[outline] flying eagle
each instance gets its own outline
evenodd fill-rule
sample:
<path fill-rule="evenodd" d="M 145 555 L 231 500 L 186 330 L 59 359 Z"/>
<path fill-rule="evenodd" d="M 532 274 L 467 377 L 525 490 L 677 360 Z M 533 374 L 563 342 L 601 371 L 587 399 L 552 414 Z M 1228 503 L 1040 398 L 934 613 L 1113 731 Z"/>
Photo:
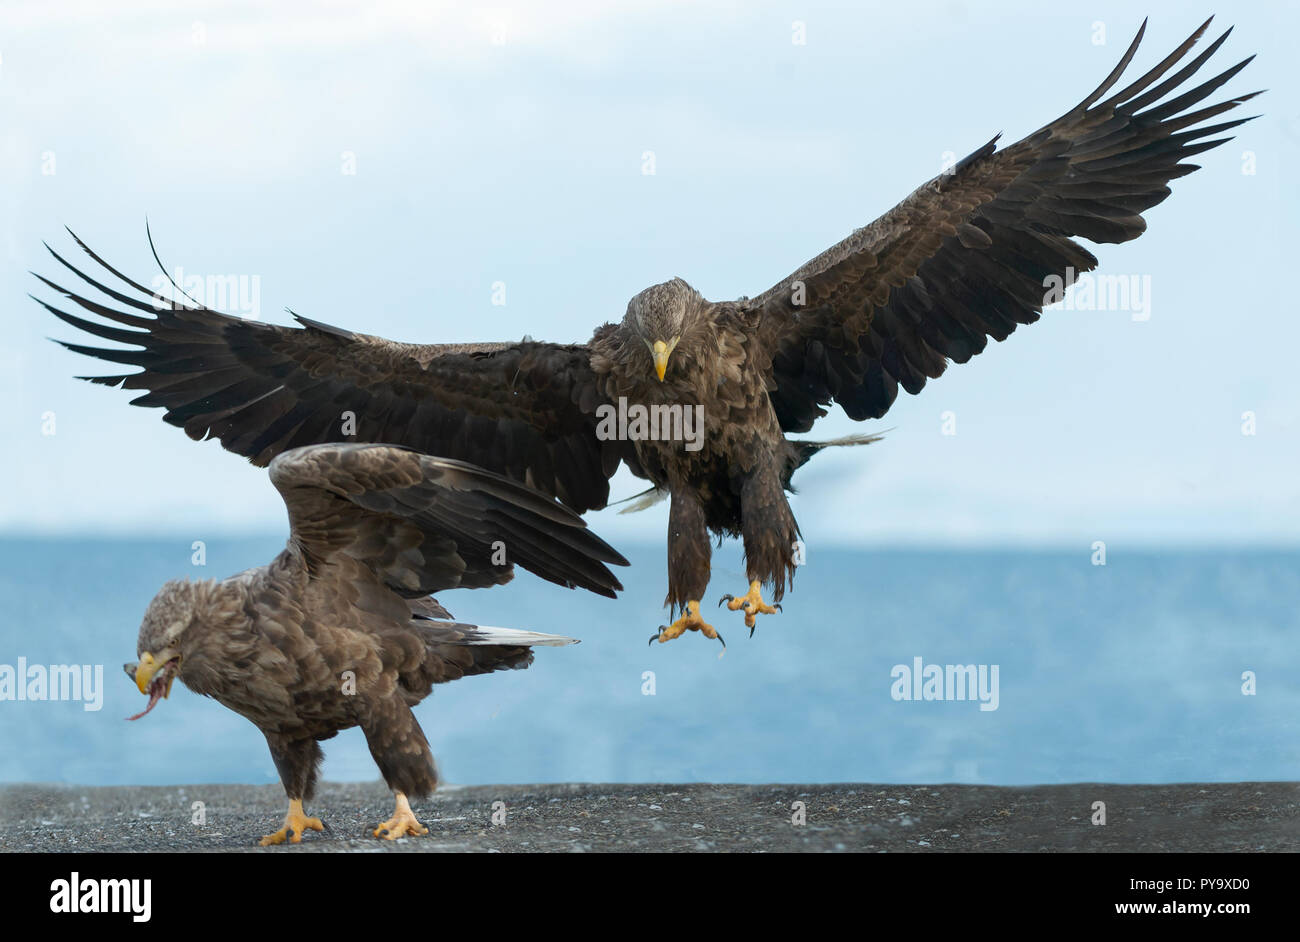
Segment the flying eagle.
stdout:
<path fill-rule="evenodd" d="M 102 320 L 88 320 L 48 306 L 61 319 L 98 337 L 134 346 L 135 351 L 65 344 L 71 350 L 141 370 L 92 380 L 144 392 L 133 404 L 166 409 L 165 420 L 264 465 L 289 447 L 340 439 L 340 413 L 356 416 L 349 440 L 394 442 L 482 465 L 554 496 L 578 513 L 607 506 L 610 477 L 622 463 L 669 497 L 667 606 L 680 617 L 650 638 L 663 642 L 691 629 L 718 638 L 699 610 L 710 579 L 710 534 L 743 538 L 749 588 L 740 598 L 722 597 L 751 627 L 779 601 L 794 574 L 799 530 L 786 498 L 793 472 L 824 446 L 872 440 L 858 437 L 830 443 L 794 440 L 836 403 L 855 421 L 885 416 L 901 388 L 916 395 L 952 361 L 963 363 L 1029 322 L 1098 260 L 1075 239 L 1114 244 L 1134 239 L 1147 228 L 1141 214 L 1170 196 L 1169 182 L 1198 168 L 1185 160 L 1232 139 L 1221 134 L 1250 118 L 1209 123 L 1259 92 L 1199 107 L 1252 59 L 1185 90 L 1232 30 L 1183 63 L 1210 21 L 1134 83 L 1110 94 L 1135 54 L 1147 24 L 1100 86 L 1063 116 L 1001 150 L 996 137 L 915 191 L 895 207 L 754 298 L 711 302 L 678 277 L 633 296 L 621 322 L 601 325 L 587 343 L 404 344 L 345 330 L 301 317 L 297 328 L 241 320 L 195 304 L 158 298 L 76 242 L 128 291 L 99 283 L 56 254 L 54 258 L 117 304 L 101 303 L 41 280 Z"/>
<path fill-rule="evenodd" d="M 463 462 L 424 455 L 403 447 L 346 443 L 305 446 L 283 452 L 270 463 L 269 476 L 287 505 L 291 532 L 287 546 L 271 563 L 222 580 L 167 582 L 148 606 L 138 636 L 138 662 L 124 666 L 149 699 L 144 716 L 178 679 L 195 692 L 213 698 L 253 722 L 264 733 L 290 804 L 283 828 L 261 839 L 262 845 L 300 841 L 305 830 L 323 830 L 320 819 L 306 816 L 302 802 L 312 799 L 322 753 L 318 742 L 360 725 L 374 759 L 396 800 L 394 815 L 373 832 L 388 839 L 427 832 L 411 811 L 408 798 L 431 792 L 438 781 L 430 747 L 411 709 L 438 684 L 474 674 L 528 667 L 534 645 L 564 645 L 573 638 L 458 623 L 429 593 L 456 587 L 485 587 L 510 581 L 514 563 L 550 581 L 612 597 L 621 586 L 604 563 L 627 564 L 572 511 L 515 481 Z"/>

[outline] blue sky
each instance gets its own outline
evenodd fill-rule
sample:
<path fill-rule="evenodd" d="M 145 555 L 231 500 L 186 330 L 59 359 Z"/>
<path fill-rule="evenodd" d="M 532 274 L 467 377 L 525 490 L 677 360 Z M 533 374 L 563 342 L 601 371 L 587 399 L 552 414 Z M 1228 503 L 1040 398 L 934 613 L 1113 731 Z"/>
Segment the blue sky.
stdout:
<path fill-rule="evenodd" d="M 0 532 L 215 534 L 283 529 L 283 509 L 263 473 L 211 443 L 193 444 L 153 412 L 127 407 L 128 394 L 73 381 L 72 375 L 109 371 L 44 339 L 82 339 L 24 297 L 36 287 L 27 270 L 55 273 L 40 241 L 71 249 L 66 223 L 118 266 L 146 280 L 155 274 L 143 231 L 147 215 L 163 259 L 188 271 L 257 277 L 263 319 L 284 321 L 283 307 L 364 332 L 411 341 L 535 338 L 583 341 L 643 287 L 679 274 L 713 299 L 758 293 L 895 202 L 1000 130 L 1012 142 L 1073 106 L 1107 74 L 1147 13 L 1152 20 L 1132 74 L 1157 62 L 1209 14 L 1180 3 L 988 4 L 667 3 L 479 5 L 159 3 L 7 3 L 0 25 L 0 188 L 5 192 L 0 267 L 6 341 L 0 349 L 0 434 L 13 451 L 0 466 Z M 1238 27 L 1216 59 L 1221 69 L 1254 52 L 1260 56 L 1225 92 L 1271 91 L 1241 111 L 1265 113 L 1228 144 L 1196 159 L 1204 169 L 1177 182 L 1136 243 L 1095 248 L 1104 273 L 1132 276 L 1150 288 L 1150 319 L 1122 310 L 1057 310 L 899 403 L 883 421 L 858 427 L 837 411 L 817 428 L 817 437 L 892 428 L 883 444 L 821 456 L 797 478 L 796 511 L 808 542 L 874 544 L 1295 544 L 1300 530 L 1300 381 L 1293 363 L 1300 336 L 1291 278 L 1300 120 L 1289 39 L 1300 24 L 1294 5 L 1237 2 L 1214 25 Z M 637 515 L 595 514 L 596 529 L 612 540 L 662 541 L 664 507 Z M 630 496 L 641 483 L 620 475 L 614 490 Z M 493 283 L 505 283 L 506 304 L 492 304 Z M 1254 413 L 1255 435 L 1241 434 L 1245 412 Z M 945 412 L 955 417 L 956 435 L 942 435 Z"/>

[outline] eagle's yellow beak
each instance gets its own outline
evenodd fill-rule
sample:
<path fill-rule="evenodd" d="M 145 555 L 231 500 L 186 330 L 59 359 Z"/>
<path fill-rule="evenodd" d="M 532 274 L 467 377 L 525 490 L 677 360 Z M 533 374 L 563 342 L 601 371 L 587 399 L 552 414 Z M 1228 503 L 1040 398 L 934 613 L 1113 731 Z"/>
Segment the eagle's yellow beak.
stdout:
<path fill-rule="evenodd" d="M 146 695 L 149 691 L 149 686 L 155 674 L 164 662 L 159 662 L 152 653 L 146 652 L 142 656 L 134 672 L 134 678 L 140 692 Z M 175 678 L 174 673 L 167 677 L 166 687 L 163 693 L 164 699 L 169 696 L 171 686 Z"/>
<path fill-rule="evenodd" d="M 671 342 L 666 344 L 662 340 L 657 340 L 652 344 L 647 343 L 652 356 L 657 376 L 660 382 L 664 381 L 669 358 L 679 339 L 675 337 Z"/>
<path fill-rule="evenodd" d="M 668 362 L 669 352 L 667 345 L 662 341 L 657 341 L 653 344 L 652 353 L 655 368 L 658 379 L 662 382 L 664 379 Z"/>

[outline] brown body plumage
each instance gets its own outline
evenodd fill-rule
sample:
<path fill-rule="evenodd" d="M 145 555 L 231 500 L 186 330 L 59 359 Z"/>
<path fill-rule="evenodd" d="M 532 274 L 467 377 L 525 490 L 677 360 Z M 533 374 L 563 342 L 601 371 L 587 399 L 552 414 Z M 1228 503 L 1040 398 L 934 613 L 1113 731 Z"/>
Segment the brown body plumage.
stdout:
<path fill-rule="evenodd" d="M 138 643 L 139 664 L 127 666 L 154 706 L 176 676 L 194 692 L 211 697 L 250 720 L 264 733 L 290 801 L 300 803 L 312 797 L 322 753 L 318 743 L 344 729 L 360 726 L 385 782 L 400 796 L 427 795 L 437 783 L 433 754 L 412 710 L 438 684 L 469 675 L 529 666 L 532 645 L 570 643 L 560 636 L 458 624 L 428 592 L 501 584 L 512 578 L 514 562 L 550 580 L 612 596 L 621 586 L 604 564 L 626 562 L 556 501 L 503 477 L 460 462 L 430 457 L 397 447 L 343 444 L 305 447 L 286 452 L 271 462 L 271 478 L 288 506 L 291 528 L 288 546 L 269 564 L 217 582 L 169 582 L 145 612 Z"/>
<path fill-rule="evenodd" d="M 687 451 L 682 440 L 641 440 L 630 443 L 643 474 L 670 497 L 667 604 L 677 608 L 702 597 L 709 583 L 710 533 L 742 537 L 750 576 L 773 586 L 778 601 L 794 571 L 792 551 L 799 532 L 783 493 L 795 468 L 805 460 L 796 443 L 786 440 L 769 400 L 770 355 L 757 335 L 759 320 L 753 308 L 739 303 L 709 303 L 681 279 L 650 288 L 633 300 L 625 323 L 598 331 L 592 342 L 591 363 L 603 401 L 616 402 L 621 398 L 650 407 L 700 404 L 705 425 L 699 450 Z M 646 381 L 644 336 L 679 337 L 662 381 Z"/>
<path fill-rule="evenodd" d="M 59 261 L 118 303 L 99 303 L 45 282 L 117 327 L 50 308 L 65 321 L 98 336 L 140 347 L 129 351 L 66 345 L 82 353 L 143 369 L 94 381 L 145 391 L 134 403 L 167 409 L 165 418 L 195 438 L 212 437 L 261 465 L 289 447 L 340 438 L 340 409 L 356 415 L 355 441 L 392 441 L 483 465 L 552 494 L 579 513 L 607 505 L 609 478 L 622 463 L 670 496 L 668 603 L 689 613 L 659 639 L 693 628 L 714 636 L 697 609 L 709 580 L 709 534 L 742 536 L 751 591 L 730 607 L 743 609 L 752 629 L 755 614 L 774 610 L 759 595 L 763 584 L 779 599 L 794 571 L 798 530 L 784 494 L 794 470 L 824 445 L 786 438 L 807 431 L 833 402 L 855 420 L 883 417 L 902 388 L 915 395 L 951 361 L 964 362 L 1038 316 L 1059 288 L 1098 262 L 1076 239 L 1124 243 L 1145 231 L 1143 213 L 1170 195 L 1167 183 L 1197 168 L 1183 160 L 1231 139 L 1217 135 L 1250 119 L 1206 123 L 1254 96 L 1245 94 L 1202 109 L 1199 105 L 1245 66 L 1248 59 L 1194 88 L 1185 86 L 1223 44 L 1227 32 L 1190 60 L 1186 58 L 1208 23 L 1130 86 L 1109 95 L 1137 50 L 1146 24 L 1103 85 L 1060 118 L 1001 151 L 991 141 L 921 187 L 891 210 L 753 299 L 710 303 L 678 278 L 633 297 L 622 323 L 601 326 L 588 344 L 407 345 L 357 334 L 301 318 L 301 329 L 243 321 L 196 306 L 156 304 L 94 281 L 56 255 Z M 622 398 L 639 405 L 701 406 L 706 427 L 702 448 L 690 450 L 683 441 L 637 441 L 599 435 L 600 412 Z M 151 293 L 90 254 L 134 292 Z"/>

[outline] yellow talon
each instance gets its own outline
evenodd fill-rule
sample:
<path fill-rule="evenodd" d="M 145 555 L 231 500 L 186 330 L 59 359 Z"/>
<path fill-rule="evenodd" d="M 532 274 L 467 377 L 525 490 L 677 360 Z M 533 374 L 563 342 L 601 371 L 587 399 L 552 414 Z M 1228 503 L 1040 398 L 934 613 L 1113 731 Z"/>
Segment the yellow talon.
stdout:
<path fill-rule="evenodd" d="M 761 598 L 761 581 L 752 581 L 746 595 L 738 598 L 728 594 L 723 596 L 719 604 L 726 603 L 729 610 L 734 611 L 743 609 L 745 613 L 745 626 L 751 629 L 751 637 L 756 624 L 756 614 L 774 614 L 782 609 L 780 605 L 769 605 Z"/>
<path fill-rule="evenodd" d="M 291 843 L 300 843 L 304 830 L 324 831 L 323 822 L 318 818 L 305 816 L 303 810 L 301 799 L 291 799 L 289 805 L 289 809 L 286 815 L 284 825 L 280 830 L 261 838 L 259 846 L 268 846 L 281 844 L 287 841 Z"/>
<path fill-rule="evenodd" d="M 396 792 L 396 805 L 393 817 L 377 826 L 373 832 L 373 836 L 382 837 L 388 840 L 394 840 L 409 835 L 424 835 L 429 833 L 427 828 L 422 825 L 415 816 L 405 795 L 400 792 Z"/>
<path fill-rule="evenodd" d="M 683 614 L 669 626 L 662 626 L 650 639 L 650 645 L 656 641 L 664 643 L 680 636 L 687 630 L 698 631 L 707 638 L 720 640 L 725 650 L 726 645 L 720 634 L 700 616 L 700 603 L 696 601 L 688 601 L 684 607 Z"/>

